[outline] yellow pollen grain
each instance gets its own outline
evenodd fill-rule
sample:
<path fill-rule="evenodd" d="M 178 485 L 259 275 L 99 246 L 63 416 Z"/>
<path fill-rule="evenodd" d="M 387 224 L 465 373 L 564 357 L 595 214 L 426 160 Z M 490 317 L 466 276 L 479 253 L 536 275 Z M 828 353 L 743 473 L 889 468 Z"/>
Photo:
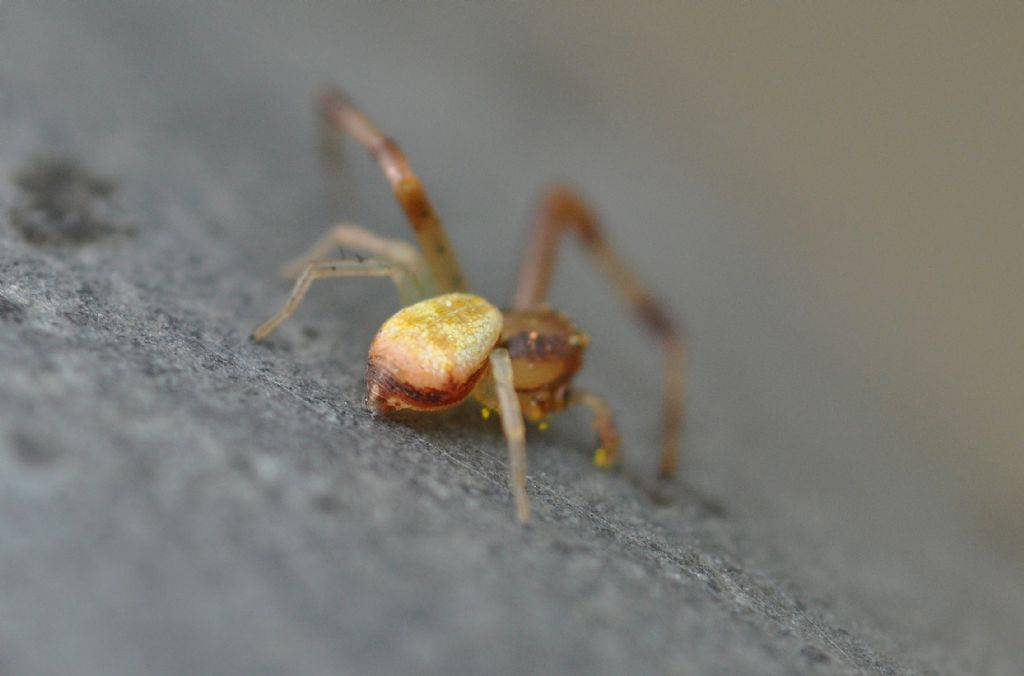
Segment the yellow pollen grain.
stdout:
<path fill-rule="evenodd" d="M 485 407 L 481 409 L 481 417 L 485 420 L 489 419 L 491 415 L 491 409 Z"/>
<path fill-rule="evenodd" d="M 606 469 L 611 466 L 611 460 L 607 451 L 604 447 L 599 447 L 595 452 L 593 460 L 594 465 L 599 468 Z"/>

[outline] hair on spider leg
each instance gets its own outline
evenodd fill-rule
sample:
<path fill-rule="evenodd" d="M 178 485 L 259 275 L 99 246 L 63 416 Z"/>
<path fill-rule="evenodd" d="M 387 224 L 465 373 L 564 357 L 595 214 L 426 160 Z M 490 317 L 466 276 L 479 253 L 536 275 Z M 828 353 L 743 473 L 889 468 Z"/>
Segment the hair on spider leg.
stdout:
<path fill-rule="evenodd" d="M 338 248 L 338 259 L 346 261 L 355 261 L 361 263 L 367 259 L 356 251 L 344 247 Z"/>

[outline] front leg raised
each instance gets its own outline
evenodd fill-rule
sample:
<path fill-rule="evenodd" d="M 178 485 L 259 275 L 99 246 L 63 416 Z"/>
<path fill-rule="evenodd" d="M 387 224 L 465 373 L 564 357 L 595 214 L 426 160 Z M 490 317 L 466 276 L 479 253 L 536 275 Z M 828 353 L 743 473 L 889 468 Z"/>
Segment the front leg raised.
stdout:
<path fill-rule="evenodd" d="M 292 315 L 302 302 L 314 280 L 332 277 L 390 277 L 400 292 L 409 274 L 401 267 L 390 263 L 369 259 L 364 261 L 342 260 L 334 260 L 309 263 L 299 276 L 286 302 L 278 312 L 254 330 L 251 337 L 256 341 L 261 341 L 279 327 L 286 319 Z"/>

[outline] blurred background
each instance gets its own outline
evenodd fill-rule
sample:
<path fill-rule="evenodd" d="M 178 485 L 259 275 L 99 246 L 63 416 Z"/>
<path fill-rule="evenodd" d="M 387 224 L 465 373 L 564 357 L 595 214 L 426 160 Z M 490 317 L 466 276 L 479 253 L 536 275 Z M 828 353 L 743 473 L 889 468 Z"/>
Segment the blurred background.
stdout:
<path fill-rule="evenodd" d="M 823 442 L 845 433 L 828 421 L 857 419 L 869 408 L 892 436 L 883 461 L 898 464 L 908 475 L 928 476 L 938 493 L 971 521 L 971 528 L 1004 550 L 1024 555 L 1024 9 L 1006 4 L 906 3 L 654 3 L 634 8 L 619 3 L 560 3 L 523 19 L 546 48 L 607 101 L 622 125 L 662 156 L 651 162 L 659 175 L 636 179 L 668 186 L 684 179 L 715 196 L 711 230 L 737 247 L 714 264 L 732 269 L 710 273 L 702 283 L 717 306 L 709 309 L 718 339 L 730 340 L 767 404 L 782 390 L 795 402 L 785 412 L 795 426 L 817 430 Z M 765 383 L 781 360 L 790 368 L 843 380 L 831 386 L 859 392 L 855 400 L 842 401 L 802 387 L 789 377 Z M 691 247 L 685 234 L 671 241 L 677 248 L 655 264 L 671 266 L 672 253 Z M 695 220 L 691 206 L 680 199 L 680 229 Z M 713 301 L 687 289 L 684 309 Z M 729 295 L 713 288 L 718 275 L 728 276 Z M 677 173 L 665 175 L 665 155 L 677 158 Z M 880 430 L 847 429 L 854 436 L 880 434 Z M 842 462 L 873 462 L 881 459 L 855 455 Z M 712 348 L 698 343 L 697 359 Z M 857 486 L 865 498 L 877 489 Z"/>
<path fill-rule="evenodd" d="M 210 2 L 0 3 L 0 58 L 9 94 L 25 91 L 52 124 L 72 127 L 99 168 L 118 175 L 126 149 L 107 140 L 172 137 L 238 188 L 219 197 L 217 218 L 238 237 L 240 256 L 261 273 L 314 240 L 327 223 L 314 149 L 310 94 L 321 81 L 339 82 L 404 146 L 445 218 L 472 282 L 491 298 L 507 298 L 533 202 L 545 182 L 565 178 L 579 185 L 604 215 L 610 236 L 686 325 L 692 340 L 691 411 L 686 450 L 687 481 L 722 500 L 747 523 L 784 543 L 842 541 L 839 551 L 863 559 L 861 587 L 881 599 L 893 589 L 871 589 L 871 571 L 883 566 L 903 570 L 909 587 L 919 565 L 945 569 L 956 579 L 978 560 L 995 560 L 1015 582 L 1024 556 L 1024 303 L 1024 190 L 1024 5 L 1005 3 L 622 3 L 566 0 L 560 2 L 462 3 Z M 609 394 L 636 448 L 656 447 L 657 393 L 650 387 L 660 357 L 577 250 L 567 247 L 554 298 L 595 336 L 586 384 Z M 373 165 L 352 155 L 353 196 L 344 215 L 395 236 L 406 232 Z M 1020 601 L 1020 584 L 993 591 Z"/>
<path fill-rule="evenodd" d="M 745 226 L 754 255 L 768 264 L 786 296 L 782 315 L 765 317 L 765 332 L 808 331 L 807 349 L 831 359 L 872 401 L 900 441 L 893 447 L 910 473 L 933 476 L 938 491 L 971 517 L 974 529 L 1020 556 L 1024 542 L 1024 302 L 1024 189 L 1024 13 L 1019 5 L 886 3 L 736 5 L 725 3 L 635 11 L 606 6 L 600 11 L 562 14 L 563 30 L 539 29 L 564 55 L 586 51 L 591 81 L 611 92 L 635 90 L 657 105 L 646 114 L 683 135 L 675 149 Z M 557 35 L 568 31 L 574 15 L 583 22 L 565 44 Z M 757 360 L 757 346 L 751 343 L 748 358 Z"/>

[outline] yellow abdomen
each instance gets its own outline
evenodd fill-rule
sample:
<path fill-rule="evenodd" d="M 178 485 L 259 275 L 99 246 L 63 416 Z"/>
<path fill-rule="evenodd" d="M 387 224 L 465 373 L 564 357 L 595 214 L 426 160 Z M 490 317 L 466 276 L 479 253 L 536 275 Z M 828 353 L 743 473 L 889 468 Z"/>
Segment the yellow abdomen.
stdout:
<path fill-rule="evenodd" d="M 428 299 L 402 309 L 384 323 L 373 340 L 370 350 L 367 371 L 367 405 L 379 411 L 403 409 L 431 410 L 451 406 L 465 400 L 486 370 L 488 357 L 501 336 L 503 319 L 500 311 L 480 296 L 464 293 L 451 293 Z"/>

